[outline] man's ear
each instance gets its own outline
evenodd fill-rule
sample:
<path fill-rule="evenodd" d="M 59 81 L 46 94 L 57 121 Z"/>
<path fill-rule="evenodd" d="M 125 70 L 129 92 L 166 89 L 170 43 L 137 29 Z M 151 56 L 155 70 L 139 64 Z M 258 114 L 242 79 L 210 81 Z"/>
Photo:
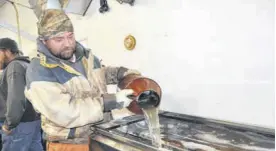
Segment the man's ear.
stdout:
<path fill-rule="evenodd" d="M 39 38 L 40 41 L 45 45 L 46 44 L 46 40 L 43 38 Z"/>
<path fill-rule="evenodd" d="M 41 40 L 44 45 L 46 45 L 46 40 Z"/>

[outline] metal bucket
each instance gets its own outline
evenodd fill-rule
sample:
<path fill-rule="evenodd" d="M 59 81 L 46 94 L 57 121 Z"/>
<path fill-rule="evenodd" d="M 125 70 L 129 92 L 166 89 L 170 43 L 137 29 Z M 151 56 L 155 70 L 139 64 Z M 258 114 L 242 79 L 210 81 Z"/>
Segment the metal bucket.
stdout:
<path fill-rule="evenodd" d="M 147 108 L 158 107 L 160 103 L 161 99 L 162 92 L 160 87 L 154 80 L 144 77 L 140 75 L 130 74 L 125 77 L 119 82 L 118 87 L 121 89 L 133 89 L 134 91 L 134 95 L 132 98 L 133 100 L 127 108 L 132 112 L 136 114 L 143 114 L 141 107 L 142 108 Z"/>

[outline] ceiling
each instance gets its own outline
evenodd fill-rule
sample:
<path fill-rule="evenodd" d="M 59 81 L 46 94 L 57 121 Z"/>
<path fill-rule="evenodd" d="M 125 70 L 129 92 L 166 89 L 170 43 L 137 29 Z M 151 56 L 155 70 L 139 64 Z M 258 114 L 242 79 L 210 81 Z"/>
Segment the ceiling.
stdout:
<path fill-rule="evenodd" d="M 65 6 L 63 8 L 67 13 L 71 13 L 84 16 L 86 12 L 93 0 L 17 0 L 19 1 L 13 0 L 8 0 L 10 1 L 14 1 L 18 3 L 19 4 L 18 6 L 26 7 L 31 8 L 33 9 L 35 14 L 38 16 L 39 16 L 43 7 L 50 8 L 61 8 L 61 6 Z M 8 1 L 6 0 L 0 0 L 0 8 Z"/>
<path fill-rule="evenodd" d="M 90 5 L 92 1 L 92 0 L 73 0 L 69 1 L 69 2 L 66 8 L 65 9 L 66 12 L 77 14 L 81 15 L 85 15 L 85 13 L 90 6 Z"/>
<path fill-rule="evenodd" d="M 6 0 L 0 0 L 0 9 L 6 2 Z"/>
<path fill-rule="evenodd" d="M 89 7 L 90 3 L 91 5 L 92 0 L 27 0 L 30 2 L 28 2 L 31 7 L 34 8 L 34 12 L 35 12 L 37 16 L 39 16 L 43 7 L 43 9 L 46 8 L 63 8 L 66 12 L 80 15 L 84 15 L 86 11 Z"/>

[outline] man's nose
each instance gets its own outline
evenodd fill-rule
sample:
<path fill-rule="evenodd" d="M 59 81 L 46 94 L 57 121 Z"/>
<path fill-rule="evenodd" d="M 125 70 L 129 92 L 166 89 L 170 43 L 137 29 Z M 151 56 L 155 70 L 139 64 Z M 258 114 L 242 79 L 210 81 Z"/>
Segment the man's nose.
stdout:
<path fill-rule="evenodd" d="M 69 38 L 65 38 L 64 45 L 64 46 L 68 47 L 71 46 L 72 42 Z"/>

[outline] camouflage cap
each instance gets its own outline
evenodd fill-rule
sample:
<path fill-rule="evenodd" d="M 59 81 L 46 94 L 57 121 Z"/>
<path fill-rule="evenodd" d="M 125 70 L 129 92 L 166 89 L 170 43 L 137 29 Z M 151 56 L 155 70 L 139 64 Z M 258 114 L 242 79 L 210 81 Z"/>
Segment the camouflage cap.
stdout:
<path fill-rule="evenodd" d="M 63 10 L 53 9 L 48 9 L 44 11 L 40 17 L 39 21 L 38 22 L 38 33 L 39 37 L 44 39 L 48 39 L 54 36 L 63 32 L 72 32 L 74 31 L 72 23 L 68 16 L 67 16 Z"/>

